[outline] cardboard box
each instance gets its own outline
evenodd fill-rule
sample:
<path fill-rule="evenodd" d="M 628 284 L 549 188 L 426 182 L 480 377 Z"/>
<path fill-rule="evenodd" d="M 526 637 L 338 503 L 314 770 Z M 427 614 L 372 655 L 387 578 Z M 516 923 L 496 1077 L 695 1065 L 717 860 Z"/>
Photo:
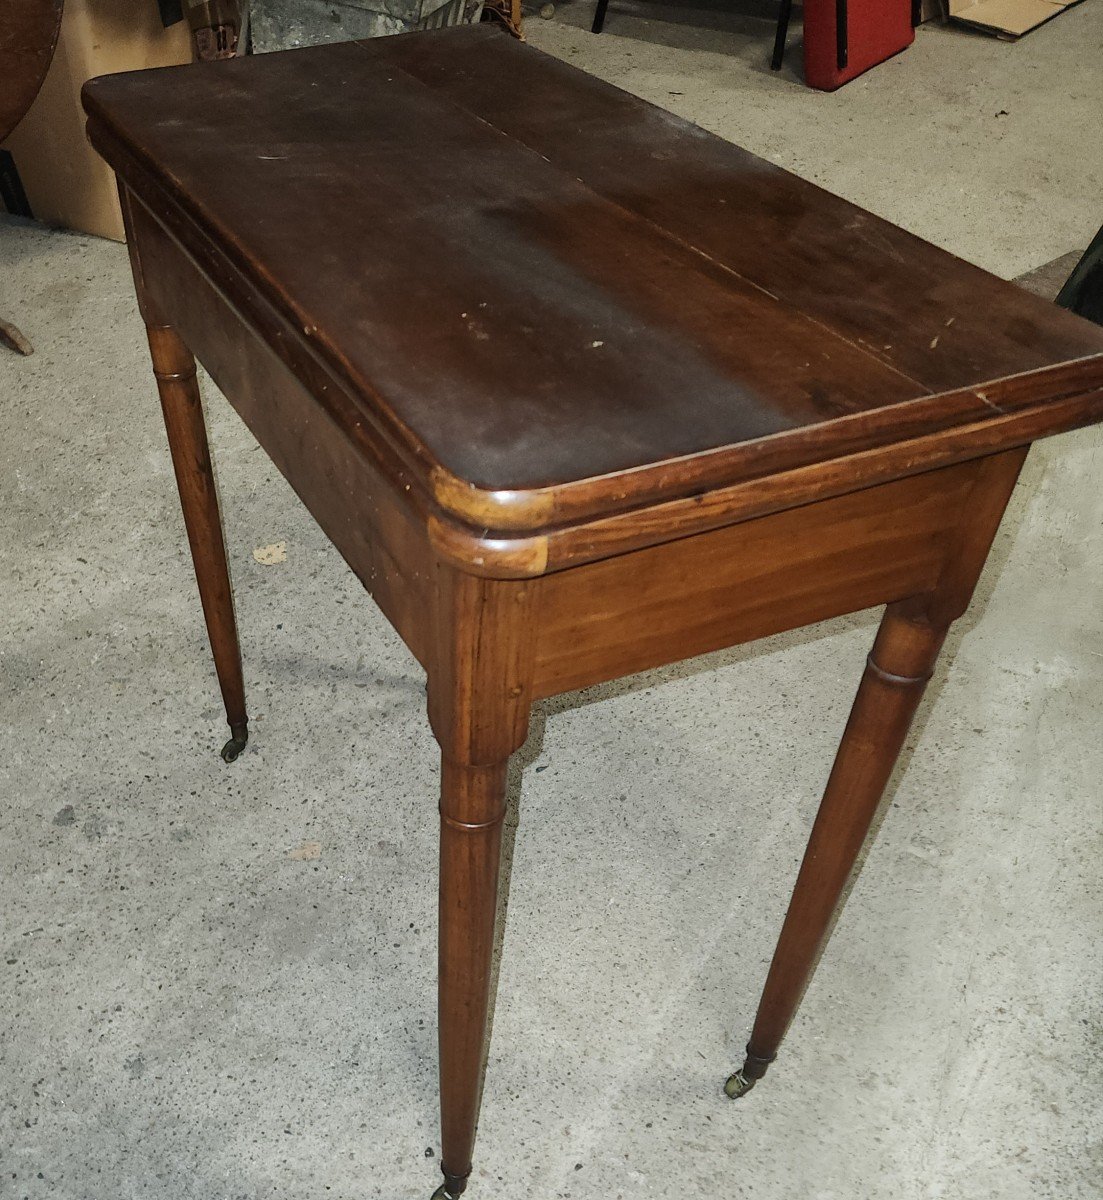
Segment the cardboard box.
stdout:
<path fill-rule="evenodd" d="M 41 90 L 31 108 L 4 145 L 11 153 L 35 218 L 43 221 L 122 241 L 124 236 L 113 173 L 88 145 L 84 131 L 85 118 L 78 96 L 85 80 L 102 74 L 189 62 L 192 57 L 191 35 L 185 21 L 164 28 L 155 0 L 66 0 L 57 50 Z"/>
<path fill-rule="evenodd" d="M 1019 37 L 1082 0 L 949 0 L 949 15 L 955 20 L 1004 37 Z"/>

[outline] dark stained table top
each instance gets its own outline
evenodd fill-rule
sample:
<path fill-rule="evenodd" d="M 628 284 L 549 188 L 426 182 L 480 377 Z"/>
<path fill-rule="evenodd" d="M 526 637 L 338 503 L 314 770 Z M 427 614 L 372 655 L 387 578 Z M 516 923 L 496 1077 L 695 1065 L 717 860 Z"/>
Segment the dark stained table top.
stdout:
<path fill-rule="evenodd" d="M 612 512 L 630 494 L 656 500 L 894 443 L 932 429 L 969 425 L 1103 384 L 1103 331 L 710 134 L 482 25 L 105 78 L 85 89 L 94 141 L 124 176 L 138 169 L 211 240 L 352 390 L 364 417 L 454 514 L 501 528 L 530 527 L 547 507 L 526 501 L 535 490 L 574 494 L 574 513 Z M 474 485 L 482 505 L 464 501 L 463 485 Z"/>

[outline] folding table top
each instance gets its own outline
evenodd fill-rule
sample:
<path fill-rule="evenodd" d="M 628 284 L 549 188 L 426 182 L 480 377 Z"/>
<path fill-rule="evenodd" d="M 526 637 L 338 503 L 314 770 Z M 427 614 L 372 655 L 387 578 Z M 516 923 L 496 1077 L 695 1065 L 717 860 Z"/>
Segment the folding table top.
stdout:
<path fill-rule="evenodd" d="M 576 518 L 697 494 L 708 488 L 917 443 L 908 471 L 943 461 L 922 447 L 953 437 L 958 458 L 1065 429 L 1103 415 L 1103 331 L 662 110 L 514 41 L 487 25 L 102 78 L 85 88 L 93 140 L 128 182 L 139 176 L 207 236 L 356 398 L 363 417 L 454 517 L 495 528 L 534 528 L 556 507 Z"/>

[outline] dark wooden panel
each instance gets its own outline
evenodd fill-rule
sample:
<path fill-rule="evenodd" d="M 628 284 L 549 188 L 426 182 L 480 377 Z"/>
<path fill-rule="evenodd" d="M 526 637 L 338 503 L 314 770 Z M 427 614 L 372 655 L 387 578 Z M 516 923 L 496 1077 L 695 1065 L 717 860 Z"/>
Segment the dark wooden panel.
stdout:
<path fill-rule="evenodd" d="M 968 463 L 636 552 L 548 576 L 543 583 L 535 688 L 541 696 L 570 690 L 933 589 L 946 556 L 949 535 L 959 526 L 979 465 Z"/>
<path fill-rule="evenodd" d="M 398 71 L 387 77 L 358 46 L 345 44 L 276 57 L 104 80 L 89 92 L 98 101 L 125 87 L 127 138 L 134 147 L 165 165 L 174 190 L 218 233 L 217 240 L 388 420 L 452 474 L 486 489 L 532 489 L 688 455 L 908 399 L 923 388 L 633 215 Z M 215 138 L 206 127 L 210 111 L 226 112 Z"/>
<path fill-rule="evenodd" d="M 985 434 L 1022 437 L 1001 421 L 1010 395 L 1034 437 L 1072 427 L 1070 395 L 1101 386 L 1103 333 L 672 117 L 485 29 L 465 29 L 98 80 L 86 90 L 93 140 L 122 175 L 163 200 L 157 211 L 191 247 L 204 272 L 214 268 L 192 245 L 205 239 L 283 322 L 278 354 L 302 380 L 320 364 L 350 399 L 336 419 L 354 441 L 371 435 L 409 475 L 439 516 L 478 531 L 555 530 L 782 472 L 828 463 L 843 454 L 892 453 L 905 435 L 918 454 L 910 471 L 938 465 L 936 434 L 960 427 L 980 454 L 1004 448 Z M 515 82 L 526 104 L 504 107 L 495 86 Z"/>
<path fill-rule="evenodd" d="M 40 89 L 52 59 L 60 28 L 63 0 L 0 0 L 0 141 L 7 137 L 26 113 Z"/>
<path fill-rule="evenodd" d="M 951 390 L 1103 350 L 1098 332 L 977 268 L 805 180 L 560 61 L 511 43 L 495 45 L 493 70 L 486 70 L 487 49 L 474 38 L 449 40 L 413 39 L 366 45 L 380 60 L 402 67 L 455 103 L 476 113 L 631 213 L 641 216 L 836 332 L 932 391 Z M 524 96 L 524 104 L 502 104 L 502 96 Z"/>
<path fill-rule="evenodd" d="M 145 301 L 163 318 L 175 326 L 266 451 L 419 660 L 426 663 L 431 558 L 424 526 L 397 499 L 394 485 L 346 439 L 337 425 L 253 330 L 236 315 L 224 299 L 138 202 L 132 199 L 128 207 L 135 232 Z"/>

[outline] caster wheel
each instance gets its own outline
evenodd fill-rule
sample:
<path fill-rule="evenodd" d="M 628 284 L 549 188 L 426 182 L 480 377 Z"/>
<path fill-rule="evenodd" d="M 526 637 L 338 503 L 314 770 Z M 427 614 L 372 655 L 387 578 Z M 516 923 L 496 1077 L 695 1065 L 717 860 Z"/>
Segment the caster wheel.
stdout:
<path fill-rule="evenodd" d="M 232 737 L 225 743 L 221 751 L 221 757 L 227 764 L 235 761 L 245 748 L 248 740 L 248 729 L 245 725 L 231 728 Z"/>
<path fill-rule="evenodd" d="M 746 1077 L 742 1071 L 738 1071 L 730 1076 L 724 1086 L 724 1092 L 730 1099 L 736 1099 L 744 1095 L 752 1089 L 757 1081 Z"/>
<path fill-rule="evenodd" d="M 457 1200 L 465 1190 L 468 1180 L 467 1176 L 460 1177 L 450 1176 L 445 1171 L 445 1180 L 433 1194 L 430 1200 Z"/>

